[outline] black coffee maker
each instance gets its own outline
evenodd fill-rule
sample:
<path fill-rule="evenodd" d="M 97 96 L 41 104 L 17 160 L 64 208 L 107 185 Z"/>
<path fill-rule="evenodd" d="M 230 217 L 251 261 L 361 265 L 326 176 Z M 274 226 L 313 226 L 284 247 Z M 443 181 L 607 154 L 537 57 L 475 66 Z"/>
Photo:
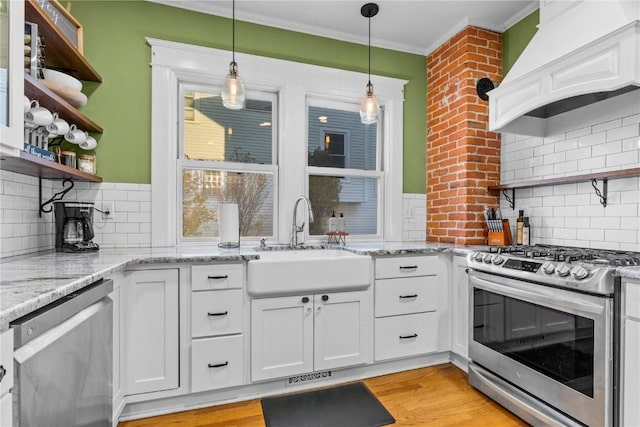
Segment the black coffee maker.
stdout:
<path fill-rule="evenodd" d="M 54 205 L 56 237 L 55 240 L 55 247 L 57 252 L 75 252 L 96 251 L 100 248 L 96 243 L 92 242 L 94 236 L 93 223 L 92 219 L 93 217 L 94 203 L 90 202 L 72 201 L 55 201 Z"/>

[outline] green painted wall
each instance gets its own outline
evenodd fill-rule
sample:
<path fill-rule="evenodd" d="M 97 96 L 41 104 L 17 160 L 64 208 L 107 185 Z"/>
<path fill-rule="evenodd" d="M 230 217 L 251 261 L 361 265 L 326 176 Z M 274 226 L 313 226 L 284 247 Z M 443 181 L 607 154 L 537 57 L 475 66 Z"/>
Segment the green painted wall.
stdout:
<path fill-rule="evenodd" d="M 537 31 L 537 26 L 539 23 L 539 11 L 538 9 L 508 29 L 503 34 L 503 72 L 505 76 L 533 37 Z"/>
<path fill-rule="evenodd" d="M 108 182 L 150 183 L 151 131 L 151 85 L 150 48 L 145 41 L 145 37 L 150 37 L 222 49 L 231 49 L 231 19 L 202 14 L 143 1 L 113 1 L 77 0 L 72 2 L 71 14 L 83 25 L 84 55 L 102 76 L 103 84 L 86 83 L 84 92 L 90 95 L 88 104 L 83 108 L 83 112 L 104 128 L 97 151 L 97 166 L 99 174 Z M 372 73 L 409 80 L 406 86 L 404 110 L 404 193 L 425 193 L 426 77 L 426 61 L 424 56 L 377 48 L 372 48 Z M 367 49 L 360 45 L 243 22 L 236 22 L 236 50 L 240 52 L 361 72 L 367 72 Z M 226 70 L 213 70 L 212 79 L 221 82 Z"/>

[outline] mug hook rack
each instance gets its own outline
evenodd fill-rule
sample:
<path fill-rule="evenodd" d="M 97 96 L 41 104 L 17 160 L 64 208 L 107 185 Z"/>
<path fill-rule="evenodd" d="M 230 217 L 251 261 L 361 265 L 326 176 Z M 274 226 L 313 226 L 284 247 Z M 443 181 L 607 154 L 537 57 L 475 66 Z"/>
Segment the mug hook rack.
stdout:
<path fill-rule="evenodd" d="M 42 217 L 42 213 L 48 213 L 53 211 L 53 206 L 46 207 L 55 201 L 60 200 L 75 186 L 73 180 L 69 179 L 65 179 L 62 183 L 63 187 L 66 187 L 68 183 L 70 185 L 63 190 L 56 193 L 48 200 L 43 203 L 42 200 L 42 178 L 40 178 L 39 183 L 39 199 L 40 205 L 39 216 Z"/>

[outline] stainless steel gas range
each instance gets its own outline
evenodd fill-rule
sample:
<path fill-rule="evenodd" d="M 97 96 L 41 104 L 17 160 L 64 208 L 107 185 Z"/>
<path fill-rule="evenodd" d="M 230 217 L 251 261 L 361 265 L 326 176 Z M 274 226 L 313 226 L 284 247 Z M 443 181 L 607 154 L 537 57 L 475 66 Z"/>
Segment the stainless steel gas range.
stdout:
<path fill-rule="evenodd" d="M 542 245 L 501 247 L 470 253 L 468 257 L 470 291 L 469 383 L 533 425 L 581 426 L 617 426 L 617 400 L 619 337 L 619 307 L 620 281 L 613 274 L 617 266 L 640 265 L 640 253 Z"/>

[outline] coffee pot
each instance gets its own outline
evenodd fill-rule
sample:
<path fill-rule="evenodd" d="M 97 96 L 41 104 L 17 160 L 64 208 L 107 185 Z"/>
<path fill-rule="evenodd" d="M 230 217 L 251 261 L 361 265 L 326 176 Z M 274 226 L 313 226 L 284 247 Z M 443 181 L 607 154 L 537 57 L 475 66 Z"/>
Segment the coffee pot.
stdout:
<path fill-rule="evenodd" d="M 93 213 L 94 207 L 92 202 L 70 201 L 55 201 L 54 205 L 56 232 L 56 241 L 55 243 L 56 251 L 71 252 L 98 251 L 99 246 L 91 240 L 94 238 L 93 220 Z"/>

